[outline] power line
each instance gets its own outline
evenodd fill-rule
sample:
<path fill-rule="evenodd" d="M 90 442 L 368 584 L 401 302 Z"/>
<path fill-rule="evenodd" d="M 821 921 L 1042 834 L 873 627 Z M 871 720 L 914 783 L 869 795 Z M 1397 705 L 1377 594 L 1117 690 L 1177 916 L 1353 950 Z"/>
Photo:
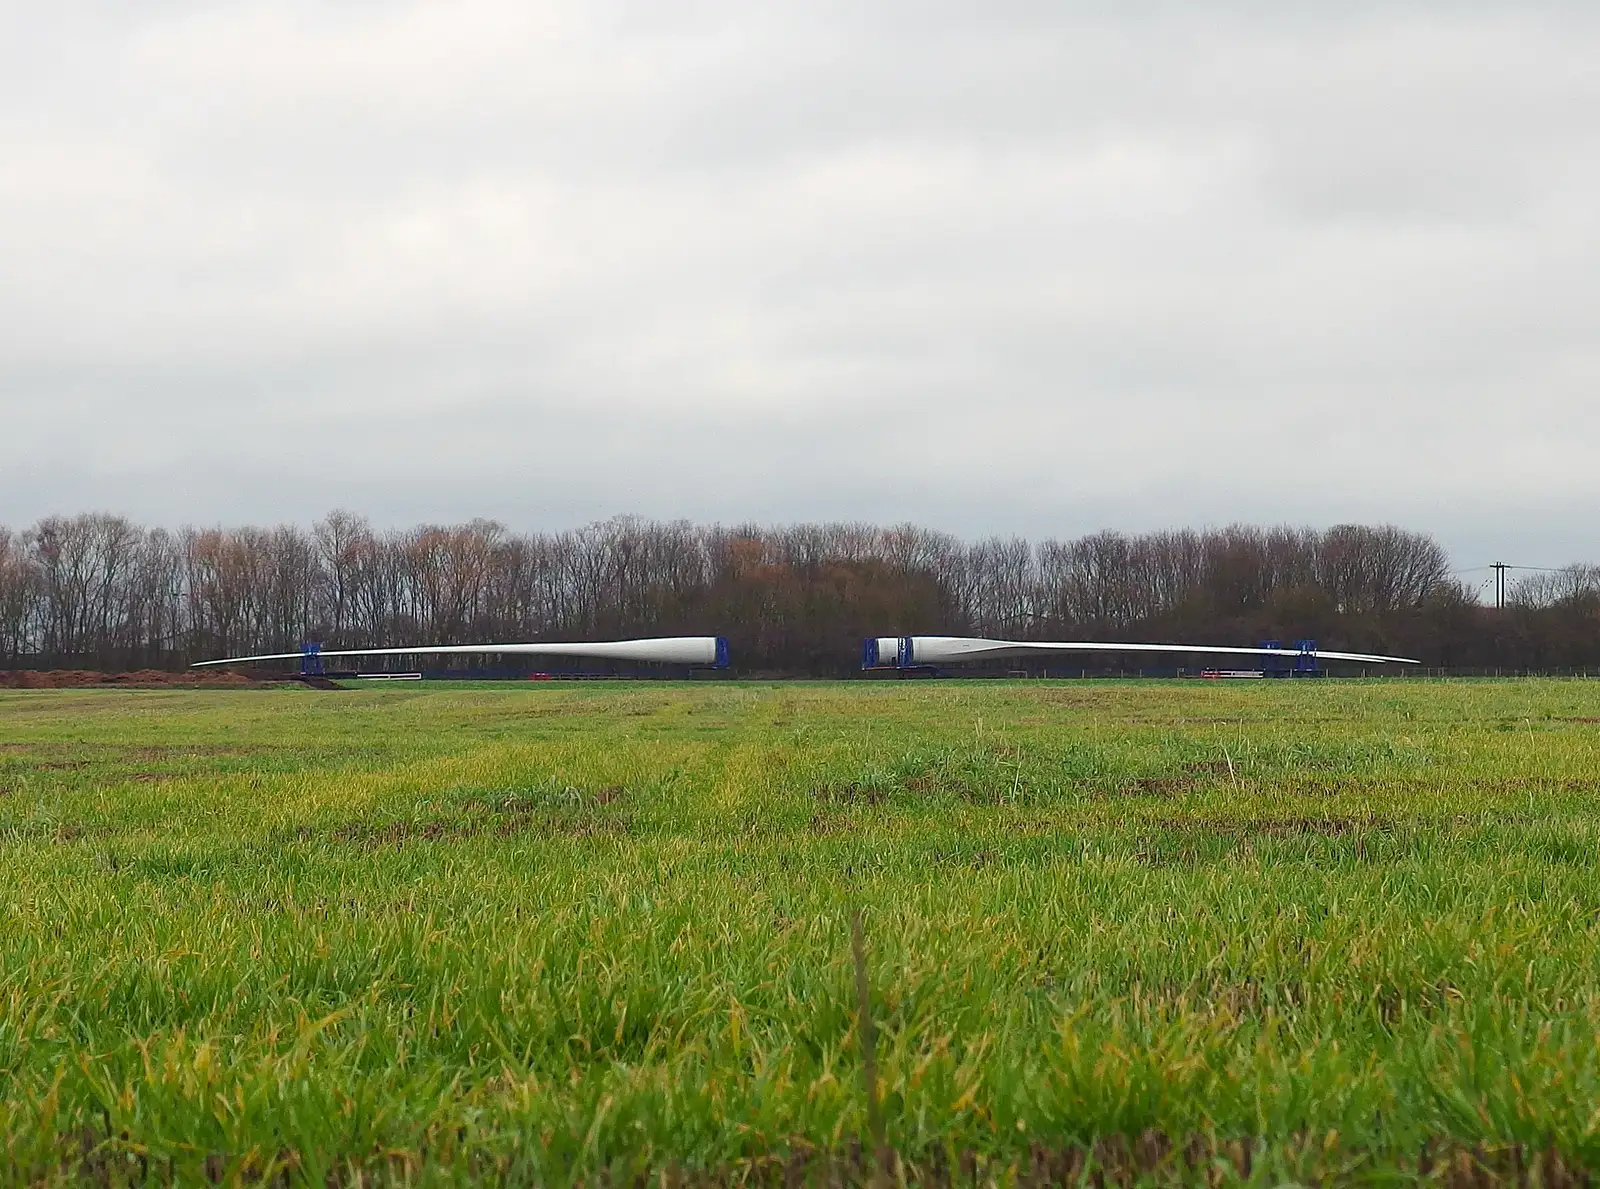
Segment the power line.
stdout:
<path fill-rule="evenodd" d="M 1500 562 L 1493 562 L 1485 565 L 1461 568 L 1451 571 L 1455 574 L 1467 574 L 1484 571 L 1493 571 L 1492 577 L 1482 585 L 1488 585 L 1489 580 L 1493 582 L 1495 594 L 1495 608 L 1504 609 L 1508 592 L 1507 575 L 1509 571 L 1518 571 L 1552 573 L 1561 573 L 1570 567 L 1546 567 L 1522 565 Z"/>

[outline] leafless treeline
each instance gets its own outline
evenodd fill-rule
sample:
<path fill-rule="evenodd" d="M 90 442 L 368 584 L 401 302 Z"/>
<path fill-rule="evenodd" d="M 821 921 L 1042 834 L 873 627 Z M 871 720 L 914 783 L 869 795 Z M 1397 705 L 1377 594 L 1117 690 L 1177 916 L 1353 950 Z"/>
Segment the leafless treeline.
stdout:
<path fill-rule="evenodd" d="M 491 521 L 380 532 L 349 513 L 335 512 L 311 528 L 146 529 L 109 514 L 49 518 L 19 533 L 0 528 L 0 663 L 105 667 L 174 666 L 199 657 L 296 649 L 306 640 L 349 646 L 692 633 L 727 634 L 743 667 L 826 673 L 848 667 L 860 636 L 908 632 L 948 632 L 1040 637 L 1074 634 L 1201 638 L 1221 643 L 1313 636 L 1327 643 L 1414 650 L 1436 664 L 1584 663 L 1563 658 L 1516 661 L 1502 657 L 1509 624 L 1550 621 L 1580 626 L 1600 601 L 1600 571 L 1578 567 L 1522 587 L 1512 616 L 1493 621 L 1453 577 L 1444 551 L 1426 535 L 1389 527 L 1341 526 L 1326 530 L 1244 527 L 1134 535 L 1105 532 L 1069 541 L 994 539 L 972 543 L 912 526 L 825 525 L 713 527 L 619 519 L 555 534 L 516 534 Z M 1511 630 L 1518 650 L 1540 650 Z"/>

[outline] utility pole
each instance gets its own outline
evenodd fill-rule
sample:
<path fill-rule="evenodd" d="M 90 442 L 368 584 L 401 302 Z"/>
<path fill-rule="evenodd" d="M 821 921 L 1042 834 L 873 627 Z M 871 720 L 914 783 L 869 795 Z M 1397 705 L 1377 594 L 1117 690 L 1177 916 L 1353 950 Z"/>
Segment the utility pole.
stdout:
<path fill-rule="evenodd" d="M 1506 563 L 1496 562 L 1489 567 L 1495 571 L 1495 605 L 1497 609 L 1503 609 L 1505 605 L 1506 587 L 1505 573 L 1511 566 Z"/>

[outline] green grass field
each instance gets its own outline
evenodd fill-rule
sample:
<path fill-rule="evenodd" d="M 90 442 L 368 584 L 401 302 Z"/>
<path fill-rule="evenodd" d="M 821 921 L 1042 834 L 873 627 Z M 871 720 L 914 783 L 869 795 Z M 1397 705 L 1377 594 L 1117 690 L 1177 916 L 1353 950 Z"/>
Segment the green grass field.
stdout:
<path fill-rule="evenodd" d="M 0 691 L 0 1131 L 12 1180 L 253 1180 L 322 1185 L 379 1180 L 678 1185 L 685 1174 L 785 1183 L 866 1178 L 870 1133 L 850 917 L 863 913 L 882 1117 L 895 1180 L 1177 1180 L 1470 1181 L 1469 1164 L 1550 1184 L 1600 1163 L 1600 683 L 1560 682 L 629 684 L 232 691 Z"/>

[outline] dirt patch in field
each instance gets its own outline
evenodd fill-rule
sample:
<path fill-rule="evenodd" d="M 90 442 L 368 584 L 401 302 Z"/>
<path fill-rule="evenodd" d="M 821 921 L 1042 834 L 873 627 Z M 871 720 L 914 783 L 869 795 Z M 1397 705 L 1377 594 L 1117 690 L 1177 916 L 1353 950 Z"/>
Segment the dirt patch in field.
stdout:
<path fill-rule="evenodd" d="M 202 756 L 211 757 L 242 757 L 295 749 L 266 746 L 249 746 L 202 744 L 183 744 L 161 745 L 64 742 L 49 740 L 28 742 L 10 741 L 0 743 L 0 754 L 35 756 L 69 753 L 88 753 L 99 759 L 154 760 Z M 81 764 L 90 762 L 86 759 L 73 763 Z"/>
<path fill-rule="evenodd" d="M 1136 795 L 1164 798 L 1185 795 L 1201 789 L 1238 781 L 1237 769 L 1224 760 L 1192 761 L 1183 765 L 1178 771 L 1169 775 L 1137 778 L 1127 782 L 1123 791 Z"/>
<path fill-rule="evenodd" d="M 458 803 L 460 810 L 469 814 L 516 815 L 569 815 L 598 807 L 616 804 L 627 796 L 626 786 L 611 783 L 592 792 L 570 786 L 561 790 L 533 789 L 461 790 L 465 794 Z"/>
<path fill-rule="evenodd" d="M 1600 780 L 1589 778 L 1564 778 L 1506 775 L 1508 776 L 1485 778 L 1477 783 L 1485 791 L 1594 794 L 1600 792 Z"/>
<path fill-rule="evenodd" d="M 812 814 L 809 824 L 809 830 L 813 835 L 826 836 L 842 833 L 847 824 L 834 816 L 821 813 Z"/>
<path fill-rule="evenodd" d="M 211 757 L 240 757 L 267 754 L 282 750 L 293 750 L 266 746 L 250 746 L 198 744 L 152 745 L 119 745 L 111 744 L 104 747 L 122 757 L 130 759 L 154 760 L 202 756 Z"/>
<path fill-rule="evenodd" d="M 1235 1138 L 1197 1133 L 1174 1135 L 1152 1128 L 1137 1134 L 1109 1134 L 1084 1142 L 1035 1142 L 1020 1150 L 989 1154 L 935 1144 L 923 1150 L 900 1150 L 856 1138 L 832 1147 L 816 1147 L 802 1141 L 710 1167 L 687 1167 L 670 1161 L 638 1167 L 616 1183 L 706 1189 L 799 1189 L 808 1185 L 848 1189 L 893 1185 L 948 1189 L 983 1189 L 1003 1185 L 1025 1189 L 1085 1185 L 1100 1189 L 1132 1189 L 1136 1185 L 1217 1186 L 1277 1172 L 1271 1179 L 1332 1186 L 1361 1184 L 1372 1171 L 1394 1170 L 1396 1182 L 1432 1184 L 1442 1189 L 1579 1189 L 1593 1184 L 1595 1168 L 1555 1145 L 1466 1143 L 1449 1137 L 1433 1137 L 1404 1152 L 1380 1152 L 1336 1142 L 1336 1133 L 1299 1132 L 1281 1138 Z M 88 1184 L 111 1183 L 137 1169 L 142 1181 L 158 1169 L 146 1166 L 135 1136 L 89 1128 L 59 1135 L 60 1169 Z M 293 1180 L 306 1164 L 298 1151 L 280 1146 L 269 1160 L 258 1149 L 238 1156 L 216 1151 L 191 1156 L 193 1183 L 261 1183 Z M 326 1183 L 332 1187 L 409 1182 L 428 1169 L 432 1155 L 425 1146 L 416 1151 L 385 1149 L 341 1153 Z M 475 1181 L 520 1183 L 530 1171 L 504 1153 L 459 1151 L 452 1167 Z M 613 1183 L 604 1172 L 593 1184 Z"/>
<path fill-rule="evenodd" d="M 1089 708 L 1105 711 L 1109 700 L 1104 689 L 1069 690 L 1058 687 L 1030 688 L 1026 692 L 1030 701 L 1061 706 Z"/>
<path fill-rule="evenodd" d="M 964 778 L 934 769 L 930 769 L 906 779 L 903 784 L 907 792 L 920 796 L 928 797 L 946 794 L 953 794 L 968 800 L 978 799 L 971 784 Z"/>
<path fill-rule="evenodd" d="M 113 673 L 89 670 L 18 670 L 0 671 L 0 688 L 15 689 L 70 689 L 104 687 L 173 688 L 258 688 L 282 683 L 258 681 L 241 674 L 226 671 L 174 672 L 146 669 L 137 671 Z"/>
<path fill-rule="evenodd" d="M 73 843 L 87 836 L 89 832 L 83 825 L 69 822 L 45 827 L 38 829 L 26 828 L 20 831 L 21 836 L 33 841 L 44 840 L 59 844 Z"/>
<path fill-rule="evenodd" d="M 525 835 L 546 838 L 576 839 L 625 836 L 630 832 L 626 820 L 593 818 L 564 820 L 532 817 L 491 822 L 468 820 L 440 820 L 416 823 L 401 822 L 378 826 L 359 823 L 340 828 L 328 836 L 334 841 L 369 849 L 385 846 L 398 846 L 418 841 L 462 840 L 480 837 L 510 838 Z"/>
<path fill-rule="evenodd" d="M 887 799 L 887 792 L 882 788 L 851 781 L 846 782 L 822 784 L 811 787 L 810 792 L 812 799 L 820 803 L 830 805 L 879 805 Z"/>
<path fill-rule="evenodd" d="M 1159 832 L 1142 835 L 1134 851 L 1134 858 L 1150 866 L 1188 865 L 1221 861 L 1251 853 L 1257 841 L 1326 839 L 1350 841 L 1358 859 L 1367 859 L 1369 842 L 1394 834 L 1398 824 L 1393 819 L 1365 815 L 1353 816 L 1222 819 L 1194 819 L 1165 823 Z"/>
<path fill-rule="evenodd" d="M 1198 819 L 1172 823 L 1171 832 L 1176 834 L 1225 838 L 1272 837 L 1342 837 L 1360 833 L 1393 831 L 1395 824 L 1392 820 L 1374 815 L 1320 817 L 1301 816 L 1280 818 L 1258 817 L 1238 819 Z"/>

